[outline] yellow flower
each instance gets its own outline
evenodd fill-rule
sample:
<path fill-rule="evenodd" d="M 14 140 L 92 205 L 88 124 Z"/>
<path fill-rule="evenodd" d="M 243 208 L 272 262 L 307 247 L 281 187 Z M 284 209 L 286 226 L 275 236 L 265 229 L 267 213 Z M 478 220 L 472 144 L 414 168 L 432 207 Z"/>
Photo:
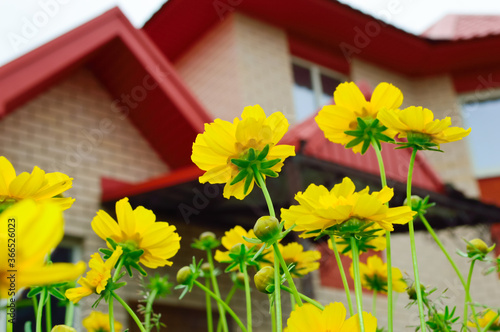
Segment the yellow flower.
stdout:
<path fill-rule="evenodd" d="M 278 246 L 285 262 L 289 265 L 293 263 L 295 266 L 290 272 L 293 277 L 299 278 L 304 276 L 310 272 L 318 269 L 320 264 L 319 261 L 321 258 L 321 252 L 314 250 L 305 251 L 302 245 L 296 242 L 292 242 L 284 246 L 278 243 Z M 274 260 L 270 258 L 273 257 L 272 252 L 268 260 L 272 261 Z"/>
<path fill-rule="evenodd" d="M 109 321 L 109 316 L 110 315 L 95 311 L 92 311 L 89 316 L 83 319 L 82 324 L 87 330 L 87 332 L 111 332 Z M 122 325 L 119 321 L 114 321 L 115 331 L 119 331 L 122 329 Z"/>
<path fill-rule="evenodd" d="M 18 201 L 27 198 L 37 201 L 51 201 L 60 205 L 63 210 L 68 209 L 74 202 L 74 198 L 67 198 L 57 197 L 67 190 L 71 188 L 73 179 L 62 173 L 57 172 L 51 173 L 46 173 L 35 165 L 31 174 L 24 172 L 17 176 L 13 165 L 4 157 L 0 155 L 0 202 L 11 200 Z"/>
<path fill-rule="evenodd" d="M 470 133 L 471 129 L 466 130 L 459 127 L 451 127 L 451 120 L 449 116 L 442 120 L 434 120 L 434 116 L 432 111 L 426 108 L 411 106 L 402 110 L 383 110 L 378 115 L 378 119 L 387 127 L 399 133 L 398 137 L 402 138 L 417 135 L 422 139 L 426 139 L 428 142 L 433 143 L 439 148 L 439 144 L 451 142 L 459 140 L 466 136 Z"/>
<path fill-rule="evenodd" d="M 82 277 L 77 281 L 82 287 L 68 289 L 65 294 L 68 299 L 74 303 L 79 302 L 82 298 L 90 295 L 94 293 L 99 294 L 104 290 L 111 276 L 111 272 L 119 259 L 123 252 L 121 247 L 119 245 L 108 260 L 104 262 L 99 254 L 97 253 L 92 254 L 89 263 L 91 270 L 87 272 L 86 277 Z"/>
<path fill-rule="evenodd" d="M 487 325 L 494 319 L 495 319 L 494 323 L 491 326 L 489 330 L 499 330 L 500 328 L 500 317 L 497 317 L 498 314 L 499 313 L 490 309 L 486 309 L 481 315 L 481 317 L 478 317 L 478 322 L 481 328 L 483 328 Z M 477 327 L 475 323 L 475 322 L 470 321 L 466 324 L 470 327 Z"/>
<path fill-rule="evenodd" d="M 212 124 L 205 124 L 205 132 L 198 135 L 193 146 L 192 161 L 206 173 L 199 179 L 201 183 L 226 183 L 223 194 L 225 198 L 235 197 L 242 200 L 252 189 L 254 185 L 254 179 L 249 183 L 248 192 L 244 192 L 245 181 L 240 181 L 232 185 L 230 184 L 240 172 L 240 168 L 230 160 L 246 158 L 251 148 L 258 154 L 268 145 L 269 151 L 265 159 L 268 161 L 276 159 L 281 160 L 269 169 L 276 173 L 280 171 L 286 158 L 295 155 L 294 146 L 284 145 L 277 145 L 286 132 L 289 125 L 287 120 L 281 112 L 276 112 L 267 117 L 259 105 L 245 107 L 242 116 L 242 120 L 235 118 L 233 123 L 217 119 Z"/>
<path fill-rule="evenodd" d="M 380 230 L 373 235 L 379 235 L 372 238 L 368 238 L 365 242 L 363 237 L 358 242 L 358 248 L 360 252 L 366 252 L 369 250 L 377 251 L 381 251 L 386 249 L 386 239 L 384 235 L 385 234 L 384 230 L 378 227 L 372 226 L 366 229 L 369 230 L 377 228 Z M 351 258 L 352 258 L 352 253 L 350 243 L 350 239 L 345 239 L 341 237 L 336 236 L 335 239 L 338 252 Z M 329 248 L 333 250 L 330 238 L 328 244 Z"/>
<path fill-rule="evenodd" d="M 242 237 L 251 238 L 257 238 L 252 230 L 247 231 L 242 227 L 238 225 L 228 231 L 226 231 L 224 236 L 221 239 L 221 243 L 227 251 L 223 251 L 217 250 L 214 257 L 218 262 L 227 262 L 232 260 L 229 255 L 231 248 L 239 244 L 243 244 L 249 249 L 255 246 L 259 249 L 263 244 L 256 245 L 247 241 Z"/>
<path fill-rule="evenodd" d="M 388 278 L 387 273 L 387 264 L 383 263 L 382 259 L 377 256 L 369 256 L 366 264 L 360 262 L 360 274 L 362 286 L 367 289 L 379 292 L 387 293 Z M 401 272 L 398 268 L 392 267 L 392 287 L 395 292 L 405 292 L 408 286 L 404 280 Z M 354 280 L 353 267 L 351 263 L 350 272 L 351 276 Z"/>
<path fill-rule="evenodd" d="M 385 109 L 391 110 L 399 108 L 403 100 L 403 96 L 400 90 L 392 85 L 384 82 L 380 83 L 375 89 L 370 100 L 368 102 L 354 82 L 347 82 L 339 85 L 334 93 L 335 105 L 325 105 L 315 118 L 318 125 L 324 133 L 326 138 L 335 143 L 345 145 L 357 138 L 344 132 L 357 130 L 359 125 L 357 119 L 360 118 L 370 125 L 376 119 L 379 111 Z M 361 140 L 357 145 L 353 146 L 354 153 L 362 152 L 363 143 Z M 395 131 L 386 130 L 381 133 L 391 138 L 395 136 Z"/>
<path fill-rule="evenodd" d="M 285 228 L 289 228 L 295 224 L 294 231 L 303 231 L 302 237 L 318 235 L 316 234 L 304 234 L 313 231 L 321 231 L 333 226 L 341 224 L 347 221 L 353 221 L 357 223 L 369 223 L 373 222 L 380 227 L 389 231 L 393 231 L 393 224 L 404 224 L 410 221 L 415 214 L 408 206 L 390 208 L 385 205 L 393 196 L 393 189 L 385 187 L 379 192 L 369 193 L 368 187 L 356 193 L 353 181 L 346 177 L 341 184 L 336 184 L 330 192 L 324 186 L 310 185 L 304 193 L 300 192 L 295 195 L 295 199 L 300 203 L 287 209 L 281 209 L 281 217 L 285 222 Z"/>
<path fill-rule="evenodd" d="M 0 214 L 0 242 L 2 246 L 0 253 L 0 298 L 9 298 L 22 287 L 39 286 L 73 280 L 79 277 L 85 270 L 85 264 L 81 262 L 77 264 L 63 263 L 46 264 L 46 257 L 60 242 L 64 233 L 64 225 L 61 208 L 56 204 L 48 202 L 37 203 L 32 200 L 24 200 L 15 204 Z M 9 272 L 13 269 L 17 272 Z"/>
<path fill-rule="evenodd" d="M 359 319 L 357 314 L 346 320 L 346 310 L 343 304 L 339 302 L 328 304 L 323 311 L 309 303 L 305 304 L 301 307 L 297 307 L 291 314 L 287 322 L 287 332 L 308 332 L 312 331 L 317 332 L 353 332 L 360 331 Z M 375 332 L 377 327 L 377 319 L 369 313 L 363 312 L 364 328 L 364 332 Z"/>
<path fill-rule="evenodd" d="M 118 223 L 107 213 L 102 210 L 98 211 L 91 224 L 93 230 L 103 240 L 110 238 L 120 245 L 145 250 L 140 259 L 140 263 L 149 268 L 155 268 L 167 265 L 171 266 L 172 262 L 168 260 L 176 254 L 180 248 L 180 237 L 176 232 L 176 227 L 165 222 L 156 221 L 156 216 L 152 211 L 140 206 L 133 210 L 127 198 L 124 198 L 116 203 L 116 212 Z"/>

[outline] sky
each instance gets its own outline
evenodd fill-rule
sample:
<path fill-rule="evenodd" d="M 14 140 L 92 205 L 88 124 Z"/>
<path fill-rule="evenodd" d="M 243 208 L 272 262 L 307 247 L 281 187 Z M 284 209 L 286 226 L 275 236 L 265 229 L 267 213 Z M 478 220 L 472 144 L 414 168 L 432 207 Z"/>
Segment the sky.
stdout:
<path fill-rule="evenodd" d="M 103 13 L 114 6 L 119 6 L 134 26 L 140 28 L 167 0 L 1 0 L 0 5 L 0 66 L 39 46 Z M 354 0 L 339 0 L 342 2 L 414 34 L 419 34 L 448 13 L 489 14 L 500 14 L 500 1 L 496 0 Z"/>

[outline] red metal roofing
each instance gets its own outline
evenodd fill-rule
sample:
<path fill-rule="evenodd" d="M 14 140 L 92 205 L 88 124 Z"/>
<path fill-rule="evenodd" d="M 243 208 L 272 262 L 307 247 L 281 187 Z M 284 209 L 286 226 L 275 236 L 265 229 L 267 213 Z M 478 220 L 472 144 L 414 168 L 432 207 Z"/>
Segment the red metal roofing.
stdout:
<path fill-rule="evenodd" d="M 135 29 L 119 9 L 115 8 L 85 24 L 48 43 L 0 68 L 0 118 L 4 116 L 69 74 L 76 68 L 83 66 L 90 68 L 111 94 L 114 106 L 120 108 L 172 170 L 191 164 L 190 155 L 192 143 L 199 132 L 203 131 L 204 123 L 212 121 L 207 113 L 185 86 L 173 67 L 142 30 Z"/>
<path fill-rule="evenodd" d="M 500 15 L 461 15 L 451 14 L 444 17 L 425 31 L 422 36 L 430 39 L 451 40 L 469 39 L 485 37 L 486 36 L 500 35 Z"/>

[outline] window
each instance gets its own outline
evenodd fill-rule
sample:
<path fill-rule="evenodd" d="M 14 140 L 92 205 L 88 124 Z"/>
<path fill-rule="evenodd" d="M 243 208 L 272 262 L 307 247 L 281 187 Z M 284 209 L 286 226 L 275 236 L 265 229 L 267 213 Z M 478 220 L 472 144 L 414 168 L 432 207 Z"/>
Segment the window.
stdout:
<path fill-rule="evenodd" d="M 301 59 L 294 59 L 292 64 L 293 78 L 294 76 L 293 94 L 296 118 L 296 122 L 301 122 L 319 110 L 323 105 L 330 104 L 333 98 L 333 93 L 339 83 L 345 81 L 345 77 L 327 69 Z"/>
<path fill-rule="evenodd" d="M 500 155 L 493 150 L 491 144 L 496 144 L 496 142 L 492 142 L 493 135 L 498 131 L 497 124 L 500 123 L 500 91 L 498 91 L 498 95 L 496 99 L 488 99 L 481 98 L 481 95 L 474 94 L 474 96 L 466 96 L 462 98 L 462 114 L 464 121 L 464 128 L 472 128 L 470 135 L 466 138 L 469 143 L 475 175 L 479 178 L 483 178 L 500 176 Z M 491 98 L 491 90 L 489 96 Z"/>

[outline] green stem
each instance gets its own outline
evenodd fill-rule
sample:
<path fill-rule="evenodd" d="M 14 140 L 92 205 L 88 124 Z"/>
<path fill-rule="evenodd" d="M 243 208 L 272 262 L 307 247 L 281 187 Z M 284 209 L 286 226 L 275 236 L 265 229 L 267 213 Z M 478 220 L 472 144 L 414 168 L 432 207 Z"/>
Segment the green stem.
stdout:
<path fill-rule="evenodd" d="M 151 316 L 153 303 L 155 299 L 158 292 L 158 289 L 153 289 L 151 293 L 149 294 L 146 305 L 145 314 L 145 330 L 149 332 L 151 329 Z"/>
<path fill-rule="evenodd" d="M 212 256 L 212 252 L 209 248 L 208 250 L 206 250 L 207 254 L 207 258 L 210 268 L 210 274 L 212 283 L 212 287 L 214 291 L 214 292 L 219 299 L 221 298 L 220 290 L 219 289 L 218 284 L 214 271 L 214 261 Z M 228 327 L 225 313 L 224 308 L 220 303 L 217 303 L 219 312 L 219 318 L 222 324 L 222 327 L 224 332 L 228 332 Z"/>
<path fill-rule="evenodd" d="M 6 319 L 6 332 L 12 332 L 13 330 L 13 319 L 10 319 L 8 314 L 7 316 L 7 309 L 6 311 L 5 317 Z M 10 303 L 11 300 L 14 300 L 14 298 L 7 298 L 7 300 L 6 305 Z M 1 300 L 0 303 L 2 302 Z"/>
<path fill-rule="evenodd" d="M 112 291 L 111 290 L 111 295 L 121 304 L 130 315 L 139 328 L 141 332 L 146 332 L 146 331 L 140 320 L 135 313 L 125 301 L 118 295 Z"/>
<path fill-rule="evenodd" d="M 225 301 L 226 305 L 230 305 L 229 304 L 237 288 L 237 287 L 234 283 L 228 294 L 226 297 Z M 222 320 L 220 316 L 219 319 L 217 327 L 217 332 L 220 332 L 222 329 Z"/>
<path fill-rule="evenodd" d="M 52 322 L 51 303 L 51 298 L 50 294 L 48 294 L 46 303 L 45 307 L 46 323 L 46 331 L 51 331 L 52 329 Z"/>
<path fill-rule="evenodd" d="M 35 317 L 37 316 L 38 308 L 38 302 L 35 295 L 34 297 L 33 295 L 32 299 L 34 312 Z"/>
<path fill-rule="evenodd" d="M 48 289 L 44 288 L 40 295 L 40 298 L 37 310 L 36 323 L 36 332 L 42 332 L 42 317 L 43 309 L 46 299 L 47 294 L 47 290 Z"/>
<path fill-rule="evenodd" d="M 373 292 L 372 310 L 372 314 L 375 318 L 376 316 L 376 310 L 377 296 L 377 292 L 375 289 Z"/>
<path fill-rule="evenodd" d="M 354 315 L 353 307 L 350 293 L 350 289 L 347 280 L 346 276 L 340 256 L 336 245 L 335 239 L 333 235 L 330 235 L 332 246 L 336 260 L 341 276 L 341 277 L 346 295 L 347 300 L 350 314 L 350 317 Z"/>
<path fill-rule="evenodd" d="M 323 310 L 324 310 L 324 306 L 315 300 L 305 295 L 300 293 L 300 295 L 301 299 L 302 299 L 318 308 L 318 309 Z M 292 290 L 288 287 L 284 285 L 281 285 L 281 289 L 282 289 L 288 292 L 292 295 L 293 294 Z M 294 309 L 292 306 L 292 310 Z"/>
<path fill-rule="evenodd" d="M 454 261 L 451 256 L 445 248 L 443 244 L 423 214 L 419 213 L 418 215 L 420 219 L 425 226 L 427 230 L 431 235 L 436 243 L 444 254 L 452 266 L 455 272 L 459 278 L 464 288 L 465 294 L 465 301 L 472 304 L 472 300 L 470 296 L 470 292 L 467 289 L 467 285 L 458 267 Z M 468 318 L 467 315 L 467 304 L 464 307 L 464 315 L 463 326 L 466 327 Z M 477 319 L 475 309 L 472 305 L 471 308 L 477 325 Z"/>
<path fill-rule="evenodd" d="M 301 301 L 299 293 L 296 287 L 287 265 L 283 258 L 283 257 L 276 242 L 273 245 L 275 256 L 275 260 L 277 256 L 285 275 L 287 281 L 289 285 L 292 290 L 295 300 L 299 306 L 299 307 L 303 305 L 302 301 Z"/>
<path fill-rule="evenodd" d="M 269 213 L 271 217 L 275 217 L 275 213 L 273 204 L 269 193 L 266 186 L 265 182 L 257 168 L 256 165 L 252 165 L 252 169 L 260 187 L 263 193 L 268 207 Z"/>
<path fill-rule="evenodd" d="M 358 315 L 360 326 L 360 332 L 364 332 L 365 328 L 363 319 L 362 300 L 362 292 L 360 276 L 359 259 L 359 253 L 357 243 L 355 237 L 351 235 L 351 243 L 353 262 L 353 267 L 354 281 L 355 291 L 357 306 Z"/>
<path fill-rule="evenodd" d="M 72 301 L 68 301 L 67 305 L 66 303 L 65 321 L 65 325 L 72 327 L 73 326 L 74 308 L 74 304 Z"/>
<path fill-rule="evenodd" d="M 272 300 L 271 294 L 268 294 L 268 298 L 269 300 L 271 317 L 272 327 L 272 332 L 276 332 L 277 331 L 276 322 L 276 308 Z M 293 308 L 292 309 L 293 311 Z"/>
<path fill-rule="evenodd" d="M 274 301 L 276 317 L 276 330 L 277 332 L 281 332 L 282 330 L 282 320 L 281 293 L 281 281 L 280 266 L 278 261 L 275 257 L 274 262 L 274 280 L 275 288 L 274 293 L 275 297 Z"/>
<path fill-rule="evenodd" d="M 387 274 L 387 280 L 388 290 L 387 294 L 388 306 L 388 332 L 393 332 L 393 294 L 392 271 L 392 265 L 391 242 L 391 235 L 390 231 L 386 231 L 386 252 Z M 386 187 L 387 185 L 386 175 L 382 155 L 376 140 L 372 135 L 371 138 L 372 145 L 376 154 L 379 167 L 382 188 Z M 385 205 L 389 206 L 388 201 Z M 372 314 L 375 315 L 375 313 Z"/>
<path fill-rule="evenodd" d="M 211 303 L 211 298 L 209 294 L 205 294 L 206 300 L 206 306 L 207 324 L 207 328 L 208 332 L 212 332 L 213 330 L 213 319 Z M 210 289 L 210 277 L 206 277 L 205 280 L 205 286 Z M 146 328 L 148 331 L 148 327 L 146 324 Z"/>
<path fill-rule="evenodd" d="M 108 307 L 109 305 L 108 314 L 109 318 L 110 332 L 115 332 L 114 319 L 114 312 L 113 297 L 110 297 L 109 300 Z"/>
<path fill-rule="evenodd" d="M 247 331 L 250 332 L 252 331 L 252 307 L 250 289 L 249 277 L 248 276 L 247 268 L 246 264 L 242 264 L 243 271 L 242 272 L 244 276 L 245 296 L 246 300 L 247 318 Z"/>
<path fill-rule="evenodd" d="M 485 332 L 489 330 L 489 329 L 493 324 L 500 316 L 500 314 L 496 313 L 498 314 L 490 321 L 488 323 L 484 328 L 483 331 Z M 475 325 L 478 326 L 480 325 Z"/>
<path fill-rule="evenodd" d="M 422 298 L 418 267 L 417 257 L 414 232 L 413 219 L 408 222 L 409 230 L 410 242 L 412 258 L 414 274 L 415 282 L 415 286 L 417 297 L 420 321 L 420 327 L 422 332 L 426 331 L 426 327 L 424 314 L 423 302 Z M 412 179 L 413 169 L 417 152 L 417 148 L 413 148 L 408 171 L 407 186 L 407 204 L 411 209 L 411 199 Z"/>
<path fill-rule="evenodd" d="M 288 294 L 290 295 L 290 298 L 291 310 L 294 310 L 296 303 L 293 293 Z M 299 296 L 301 295 L 299 292 Z"/>
<path fill-rule="evenodd" d="M 243 332 L 248 332 L 244 325 L 238 317 L 230 307 L 221 299 L 217 295 L 207 288 L 202 284 L 196 280 L 194 280 L 194 284 L 196 285 L 211 296 L 219 303 L 223 306 L 226 312 L 230 314 L 240 328 Z"/>

